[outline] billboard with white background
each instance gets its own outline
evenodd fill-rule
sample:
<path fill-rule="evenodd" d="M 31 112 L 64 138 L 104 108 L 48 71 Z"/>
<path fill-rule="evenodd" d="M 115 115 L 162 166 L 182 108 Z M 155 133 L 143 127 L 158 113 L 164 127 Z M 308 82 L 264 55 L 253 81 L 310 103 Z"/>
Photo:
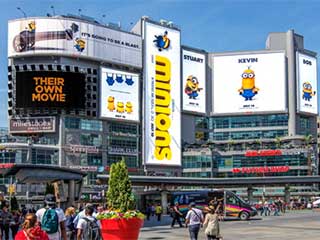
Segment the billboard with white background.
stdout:
<path fill-rule="evenodd" d="M 40 18 L 34 18 L 20 19 L 9 21 L 8 28 L 8 57 L 21 57 L 29 55 L 64 55 L 74 57 L 82 57 L 96 60 L 112 62 L 129 65 L 137 67 L 142 67 L 142 40 L 140 36 L 118 30 L 105 27 L 97 24 L 85 22 L 77 19 L 73 20 L 69 18 L 42 17 Z"/>
<path fill-rule="evenodd" d="M 297 95 L 297 104 L 299 112 L 304 112 L 314 114 L 318 114 L 318 107 L 317 84 L 317 58 L 309 56 L 301 53 L 297 53 L 296 62 L 297 68 L 297 86 L 298 84 L 297 90 L 298 94 Z"/>
<path fill-rule="evenodd" d="M 213 56 L 213 114 L 253 113 L 258 112 L 277 112 L 286 111 L 286 85 L 285 62 L 285 56 L 283 52 L 274 52 L 270 53 L 255 53 L 249 54 L 219 55 Z"/>
<path fill-rule="evenodd" d="M 181 165 L 181 111 L 180 92 L 181 88 L 180 83 L 181 79 L 180 68 L 181 55 L 180 38 L 180 31 L 158 25 L 148 22 L 144 22 L 145 62 L 144 74 L 145 92 L 144 99 L 145 103 L 144 142 L 144 150 L 145 164 L 166 165 Z"/>
<path fill-rule="evenodd" d="M 139 76 L 138 74 L 101 67 L 101 72 L 100 97 L 100 117 L 103 118 L 119 119 L 135 121 L 139 121 L 140 106 L 139 97 Z"/>
<path fill-rule="evenodd" d="M 183 110 L 192 112 L 206 114 L 206 59 L 205 55 L 197 52 L 183 49 L 182 52 L 182 84 L 183 106 Z"/>

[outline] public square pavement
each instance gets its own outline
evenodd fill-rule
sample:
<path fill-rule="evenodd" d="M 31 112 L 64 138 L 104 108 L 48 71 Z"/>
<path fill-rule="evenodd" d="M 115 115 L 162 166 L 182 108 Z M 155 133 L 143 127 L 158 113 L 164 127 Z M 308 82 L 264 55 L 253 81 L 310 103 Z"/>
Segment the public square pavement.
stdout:
<path fill-rule="evenodd" d="M 240 239 L 249 240 L 289 240 L 296 239 L 311 240 L 320 239 L 320 210 L 302 210 L 300 211 L 288 211 L 285 215 L 277 216 L 272 216 L 262 217 L 258 216 L 248 221 L 232 220 L 229 219 L 220 223 L 220 230 L 224 240 L 236 240 Z M 157 222 L 155 217 L 151 217 L 150 221 L 145 221 L 144 227 L 141 229 L 140 233 L 139 240 L 178 240 L 189 239 L 188 229 L 184 228 L 179 228 L 177 224 L 174 228 L 170 228 L 171 218 L 168 216 L 163 216 L 161 223 Z M 198 240 L 206 240 L 203 228 L 201 229 L 199 235 Z"/>

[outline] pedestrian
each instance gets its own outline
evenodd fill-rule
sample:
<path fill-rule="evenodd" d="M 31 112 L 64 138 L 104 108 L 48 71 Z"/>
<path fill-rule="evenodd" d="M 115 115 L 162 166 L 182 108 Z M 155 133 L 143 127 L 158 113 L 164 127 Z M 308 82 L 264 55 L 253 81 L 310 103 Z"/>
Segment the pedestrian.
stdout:
<path fill-rule="evenodd" d="M 77 229 L 77 240 L 100 240 L 101 238 L 99 226 L 95 217 L 93 217 L 94 210 L 93 206 L 87 206 L 85 209 L 85 217 L 80 218 L 78 222 Z"/>
<path fill-rule="evenodd" d="M 37 217 L 36 215 L 32 213 L 27 213 L 29 214 L 26 214 L 24 222 L 22 225 L 22 229 L 17 233 L 14 239 L 17 240 L 49 240 L 49 238 L 46 232 L 40 229 L 42 228 L 36 224 L 37 222 Z"/>
<path fill-rule="evenodd" d="M 56 204 L 56 197 L 52 194 L 47 194 L 45 197 L 44 204 L 45 204 L 43 208 L 39 209 L 36 213 L 37 218 L 42 230 L 46 231 L 50 240 L 61 240 L 59 239 L 67 240 L 66 230 L 65 225 L 65 221 L 66 219 L 63 210 L 57 207 Z"/>
<path fill-rule="evenodd" d="M 10 226 L 12 238 L 13 240 L 19 229 L 19 227 L 21 223 L 21 215 L 19 211 L 13 211 L 12 214 L 12 219 L 10 223 Z"/>
<path fill-rule="evenodd" d="M 155 207 L 153 203 L 151 206 L 151 215 L 154 216 L 155 214 Z"/>
<path fill-rule="evenodd" d="M 150 220 L 151 210 L 151 205 L 149 204 L 147 204 L 146 211 L 146 216 L 147 220 Z"/>
<path fill-rule="evenodd" d="M 197 205 L 193 202 L 189 204 L 189 210 L 186 216 L 186 228 L 188 225 L 190 237 L 190 240 L 197 240 L 198 238 L 198 234 L 201 226 L 203 222 L 203 216 L 202 211 L 194 207 Z"/>
<path fill-rule="evenodd" d="M 12 220 L 12 214 L 8 211 L 8 207 L 7 205 L 3 205 L 2 211 L 0 215 L 1 223 L 1 229 L 2 231 L 1 235 L 5 237 L 5 240 L 9 240 L 9 234 L 10 224 Z"/>
<path fill-rule="evenodd" d="M 157 221 L 161 221 L 162 209 L 161 205 L 162 204 L 158 203 L 155 209 L 155 212 L 157 217 Z"/>
<path fill-rule="evenodd" d="M 76 234 L 76 228 L 73 222 L 76 216 L 75 213 L 75 208 L 73 207 L 68 207 L 65 212 L 65 216 L 66 218 L 65 223 L 67 238 L 69 240 L 75 240 Z"/>
<path fill-rule="evenodd" d="M 80 218 L 85 217 L 85 208 L 87 207 L 91 206 L 89 207 L 93 207 L 94 206 L 90 203 L 88 203 L 84 206 L 86 207 L 84 208 L 80 207 L 79 210 L 79 212 L 75 218 L 73 222 L 75 227 L 76 225 L 77 227 L 78 223 L 79 219 L 82 219 Z"/>
<path fill-rule="evenodd" d="M 172 209 L 172 218 L 173 218 L 172 220 L 171 227 L 174 227 L 176 221 L 177 221 L 180 227 L 184 227 L 183 226 L 180 219 L 183 215 L 180 211 L 179 207 L 179 203 L 177 202 L 176 202 Z"/>
<path fill-rule="evenodd" d="M 207 240 L 214 240 L 219 239 L 221 238 L 220 234 L 219 221 L 219 214 L 218 216 L 219 209 L 218 209 L 219 207 L 215 209 L 214 206 L 209 206 L 209 212 L 206 214 L 205 219 L 203 224 L 205 228 L 205 233 L 207 237 Z"/>

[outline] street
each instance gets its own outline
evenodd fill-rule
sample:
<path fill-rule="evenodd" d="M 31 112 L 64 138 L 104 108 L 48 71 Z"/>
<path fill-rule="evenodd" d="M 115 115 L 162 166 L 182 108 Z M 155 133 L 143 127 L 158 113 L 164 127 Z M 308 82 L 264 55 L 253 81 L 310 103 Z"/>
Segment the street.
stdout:
<path fill-rule="evenodd" d="M 266 240 L 290 240 L 295 239 L 312 240 L 319 239 L 320 233 L 320 211 L 303 210 L 301 211 L 292 211 L 287 213 L 283 216 L 270 216 L 256 217 L 248 221 L 231 220 L 227 220 L 223 222 L 220 222 L 221 233 L 224 240 L 234 240 L 238 239 L 253 240 L 257 240 L 261 239 Z M 144 227 L 141 231 L 139 239 L 144 240 L 158 239 L 173 240 L 189 239 L 188 229 L 184 228 L 179 228 L 177 224 L 175 228 L 171 228 L 169 222 L 171 218 L 167 217 L 162 222 L 162 224 L 167 224 L 162 226 Z M 199 240 L 205 239 L 204 229 L 201 229 L 199 235 Z M 149 226 L 156 223 L 153 218 L 150 222 L 145 224 L 145 226 Z"/>

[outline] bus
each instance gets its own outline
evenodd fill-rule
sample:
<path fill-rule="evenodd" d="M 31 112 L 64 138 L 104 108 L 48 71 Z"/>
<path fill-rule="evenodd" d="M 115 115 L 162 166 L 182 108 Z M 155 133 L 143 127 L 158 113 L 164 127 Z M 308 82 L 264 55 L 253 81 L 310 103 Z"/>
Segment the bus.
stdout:
<path fill-rule="evenodd" d="M 221 201 L 222 205 L 222 209 L 224 217 L 233 217 L 238 218 L 242 220 L 247 220 L 251 217 L 257 215 L 257 210 L 251 206 L 234 193 L 233 192 L 221 189 L 216 189 L 212 190 L 187 191 L 173 192 L 169 195 L 169 199 L 171 206 L 178 202 L 180 210 L 185 216 L 188 210 L 188 205 L 192 202 L 196 203 L 196 207 L 203 210 L 208 204 L 212 200 L 216 199 L 216 201 Z"/>

